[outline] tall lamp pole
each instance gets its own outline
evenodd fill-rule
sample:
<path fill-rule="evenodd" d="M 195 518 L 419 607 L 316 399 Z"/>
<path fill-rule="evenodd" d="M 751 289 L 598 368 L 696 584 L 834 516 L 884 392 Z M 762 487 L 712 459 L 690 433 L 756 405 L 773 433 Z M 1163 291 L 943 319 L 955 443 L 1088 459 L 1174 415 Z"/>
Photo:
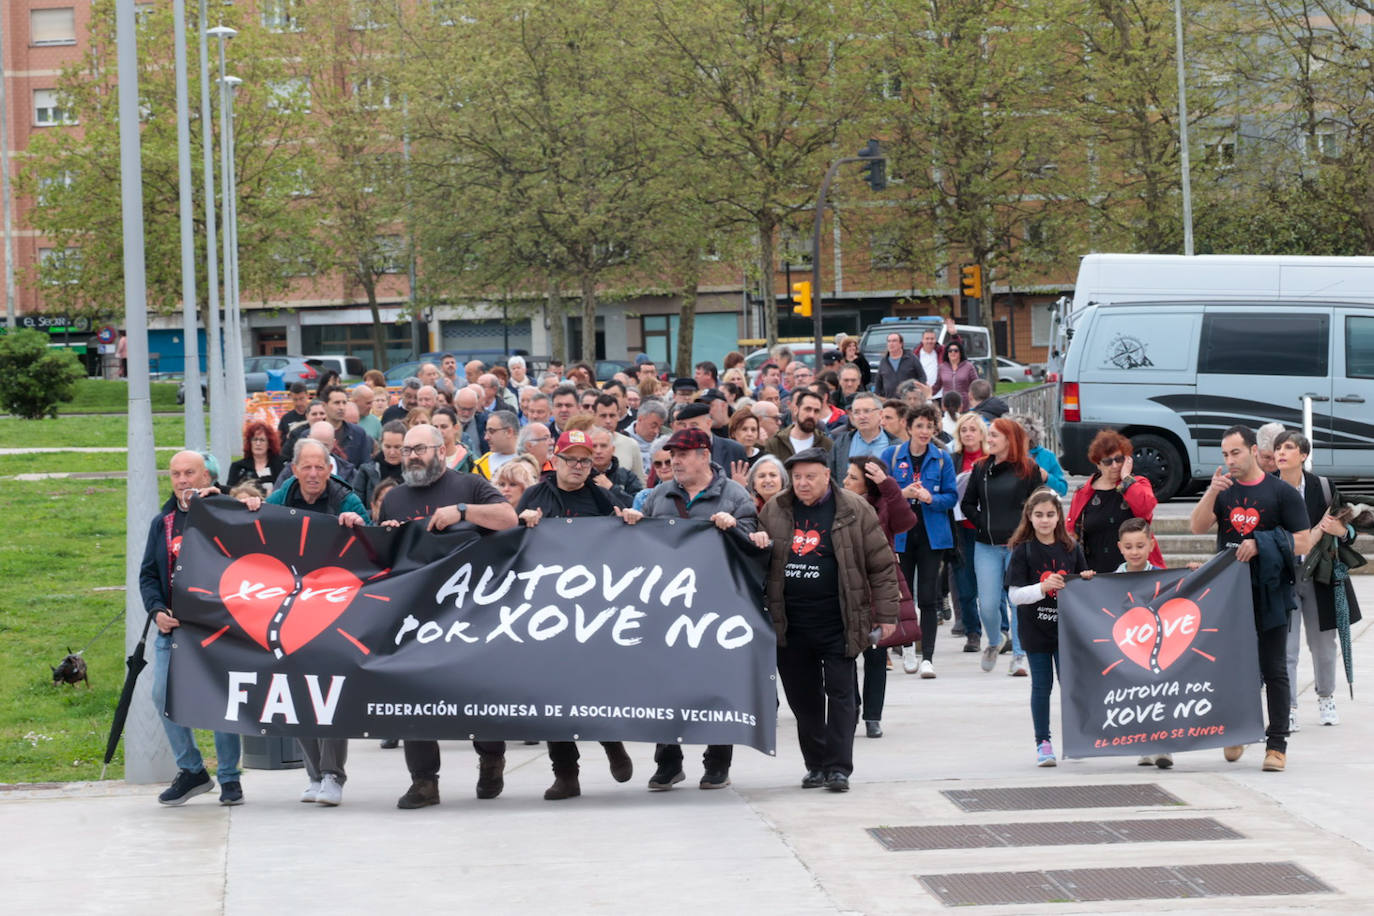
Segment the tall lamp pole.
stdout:
<path fill-rule="evenodd" d="M 226 75 L 226 42 L 238 33 L 232 28 L 218 25 L 207 33 L 218 41 L 221 133 L 221 229 L 224 301 L 224 340 L 226 388 L 226 418 L 230 443 L 241 433 L 246 395 L 237 285 L 237 248 L 235 203 L 236 193 L 234 169 L 233 108 L 234 89 L 242 81 Z"/>
<path fill-rule="evenodd" d="M 1178 91 L 1181 185 L 1184 237 L 1184 254 L 1191 257 L 1194 253 L 1188 122 L 1184 57 L 1184 38 L 1181 5 L 1182 0 L 1174 0 L 1174 8 L 1176 32 L 1176 56 Z"/>
<path fill-rule="evenodd" d="M 3 196 L 3 230 L 4 242 L 6 310 L 8 325 L 11 330 L 17 328 L 17 313 L 14 253 L 8 124 L 9 111 L 4 77 L 4 60 L 3 47 L 7 38 L 2 20 L 0 22 L 0 192 Z"/>
<path fill-rule="evenodd" d="M 182 274 L 184 381 L 184 442 L 188 449 L 203 450 L 205 446 L 205 428 L 199 364 L 199 342 L 196 288 L 192 172 L 190 142 L 188 74 L 185 11 L 185 0 L 173 0 L 174 31 L 180 233 Z"/>
<path fill-rule="evenodd" d="M 210 449 L 222 469 L 228 468 L 233 446 L 229 425 L 226 419 L 227 397 L 220 330 L 218 257 L 216 248 L 214 153 L 207 34 L 207 0 L 200 0 L 198 29 L 201 97 L 202 157 L 206 235 L 207 303 L 207 381 L 210 421 Z"/>

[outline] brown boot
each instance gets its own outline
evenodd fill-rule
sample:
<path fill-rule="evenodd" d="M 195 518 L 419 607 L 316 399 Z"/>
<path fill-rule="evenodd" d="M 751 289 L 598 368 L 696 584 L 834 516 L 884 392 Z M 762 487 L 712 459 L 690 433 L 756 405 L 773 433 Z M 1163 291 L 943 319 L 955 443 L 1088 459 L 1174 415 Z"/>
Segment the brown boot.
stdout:
<path fill-rule="evenodd" d="M 1284 770 L 1286 765 L 1286 753 L 1274 749 L 1267 749 L 1262 766 L 1262 771 L 1267 772 L 1280 772 Z"/>
<path fill-rule="evenodd" d="M 479 758 L 479 776 L 476 787 L 476 798 L 481 799 L 493 799 L 500 795 L 504 787 L 504 777 L 505 757 L 492 756 Z"/>
<path fill-rule="evenodd" d="M 1243 754 L 1245 749 L 1245 745 L 1239 745 L 1235 746 L 1228 746 L 1224 748 L 1224 759 L 1228 762 L 1235 762 L 1239 760 Z"/>
<path fill-rule="evenodd" d="M 617 782 L 623 783 L 629 781 L 633 775 L 633 763 L 622 742 L 611 742 L 604 745 L 604 749 L 609 763 L 610 773 Z"/>
<path fill-rule="evenodd" d="M 428 806 L 436 805 L 440 803 L 437 780 L 419 779 L 414 779 L 410 788 L 397 802 L 397 807 L 401 809 L 416 809 Z"/>
<path fill-rule="evenodd" d="M 580 786 L 578 774 L 574 772 L 569 774 L 555 774 L 555 781 L 544 793 L 544 800 L 561 800 L 580 796 Z"/>

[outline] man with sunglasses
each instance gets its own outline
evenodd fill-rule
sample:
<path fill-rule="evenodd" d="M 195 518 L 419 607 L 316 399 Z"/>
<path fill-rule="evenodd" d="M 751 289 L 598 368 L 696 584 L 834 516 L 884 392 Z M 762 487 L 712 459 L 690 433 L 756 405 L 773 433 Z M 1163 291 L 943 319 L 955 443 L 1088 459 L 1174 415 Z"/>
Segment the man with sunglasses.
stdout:
<path fill-rule="evenodd" d="M 453 471 L 444 466 L 443 437 L 436 427 L 420 423 L 406 432 L 401 450 L 403 484 L 390 490 L 383 499 L 377 522 L 387 527 L 412 521 L 425 521 L 429 530 L 444 530 L 456 525 L 471 525 L 470 531 L 481 534 L 514 527 L 517 523 L 515 512 L 492 484 L 477 475 Z M 440 757 L 438 741 L 405 739 L 404 755 L 413 785 L 397 802 L 398 808 L 413 809 L 439 804 L 438 781 Z M 480 761 L 476 794 L 479 799 L 497 798 L 504 787 L 505 741 L 473 741 Z"/>
<path fill-rule="evenodd" d="M 554 473 L 525 490 L 516 508 L 520 524 L 534 528 L 545 518 L 609 516 L 621 512 L 609 491 L 592 483 L 593 451 L 592 437 L 584 430 L 568 430 L 559 435 L 554 452 Z M 548 751 L 555 779 L 544 795 L 545 800 L 562 800 L 580 796 L 580 754 L 575 741 L 548 741 Z M 629 781 L 633 774 L 632 761 L 621 742 L 601 742 L 607 756 L 613 778 L 619 782 Z"/>

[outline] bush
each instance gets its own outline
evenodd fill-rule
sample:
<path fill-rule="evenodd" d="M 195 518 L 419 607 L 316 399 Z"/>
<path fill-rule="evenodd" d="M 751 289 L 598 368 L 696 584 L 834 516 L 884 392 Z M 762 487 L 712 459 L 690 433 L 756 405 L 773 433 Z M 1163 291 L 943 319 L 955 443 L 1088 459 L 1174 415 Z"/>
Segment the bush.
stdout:
<path fill-rule="evenodd" d="M 24 329 L 0 335 L 0 403 L 8 412 L 25 419 L 40 419 L 46 415 L 56 417 L 56 404 L 71 399 L 76 381 L 85 376 L 84 370 L 74 355 L 66 349 L 52 349 L 48 347 L 49 335 L 35 330 Z"/>

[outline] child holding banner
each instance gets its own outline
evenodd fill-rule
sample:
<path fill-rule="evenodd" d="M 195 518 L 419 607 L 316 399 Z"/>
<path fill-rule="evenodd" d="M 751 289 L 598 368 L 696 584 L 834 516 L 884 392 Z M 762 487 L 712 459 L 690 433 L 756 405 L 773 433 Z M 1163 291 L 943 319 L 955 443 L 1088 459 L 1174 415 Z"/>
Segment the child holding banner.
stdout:
<path fill-rule="evenodd" d="M 1067 575 L 1076 574 L 1087 580 L 1093 576 L 1080 547 L 1067 530 L 1058 495 L 1051 489 L 1043 487 L 1034 491 L 1024 504 L 1021 520 L 1008 545 L 1011 550 L 1007 572 L 1010 600 L 1017 608 L 1017 621 L 1021 642 L 1027 654 L 1031 678 L 1031 710 L 1037 750 L 1037 767 L 1057 766 L 1050 733 L 1050 701 L 1058 666 L 1058 592 L 1064 589 Z"/>

